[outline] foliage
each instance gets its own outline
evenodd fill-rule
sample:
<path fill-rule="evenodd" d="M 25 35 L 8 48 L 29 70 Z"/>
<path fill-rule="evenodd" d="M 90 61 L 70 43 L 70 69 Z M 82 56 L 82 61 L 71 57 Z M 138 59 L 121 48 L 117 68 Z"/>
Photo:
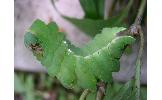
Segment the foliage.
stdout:
<path fill-rule="evenodd" d="M 104 2 L 106 1 L 102 0 L 80 0 L 80 2 L 84 10 L 85 14 L 85 18 L 83 19 L 70 18 L 66 16 L 62 16 L 69 21 L 82 31 L 88 35 L 92 37 L 94 37 L 96 34 L 100 33 L 101 30 L 106 27 L 122 27 L 126 25 L 124 23 L 123 25 L 123 21 L 128 15 L 128 11 L 130 10 L 132 3 L 133 5 L 133 0 L 129 0 L 129 1 L 128 5 L 119 12 L 118 15 L 111 17 L 105 20 L 103 19 L 104 13 L 103 15 L 104 9 L 103 10 L 104 5 Z M 99 6 L 100 8 L 97 7 Z"/>
<path fill-rule="evenodd" d="M 105 1 L 106 0 L 80 0 L 80 3 L 85 13 L 85 18 L 97 19 L 101 18 L 99 19 L 103 19 L 104 17 L 104 9 L 105 5 L 104 7 Z"/>
<path fill-rule="evenodd" d="M 22 82 L 19 78 L 17 74 L 14 74 L 14 91 L 17 93 L 21 93 L 25 91 L 25 89 Z"/>
<path fill-rule="evenodd" d="M 27 78 L 25 80 L 17 75 L 18 74 L 14 74 L 14 90 L 16 93 L 20 93 L 24 95 L 23 96 L 24 100 L 35 100 L 35 96 L 36 96 L 34 93 L 34 86 L 32 85 L 34 85 L 33 81 L 33 77 L 31 75 L 27 76 Z M 23 77 L 22 74 L 21 76 Z"/>
<path fill-rule="evenodd" d="M 14 77 L 14 87 L 15 97 L 17 98 L 21 98 L 21 100 L 41 100 L 48 99 L 52 100 L 56 98 L 58 100 L 63 100 L 64 97 L 64 100 L 78 100 L 79 96 L 78 94 L 80 93 L 80 89 L 76 88 L 72 91 L 70 91 L 60 86 L 59 82 L 56 80 L 52 78 L 48 75 L 44 73 L 29 73 L 19 72 L 15 72 Z"/>

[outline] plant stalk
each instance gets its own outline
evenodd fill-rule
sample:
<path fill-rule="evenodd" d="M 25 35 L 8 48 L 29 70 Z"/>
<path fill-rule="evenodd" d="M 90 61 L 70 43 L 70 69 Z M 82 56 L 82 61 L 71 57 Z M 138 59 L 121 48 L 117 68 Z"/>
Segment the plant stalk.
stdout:
<path fill-rule="evenodd" d="M 96 100 L 103 100 L 103 99 L 105 95 L 105 90 L 107 86 L 107 83 L 101 82 L 97 84 L 98 86 L 98 90 L 96 96 Z"/>
<path fill-rule="evenodd" d="M 136 62 L 136 66 L 135 75 L 135 85 L 136 89 L 135 87 L 136 93 L 136 100 L 140 100 L 140 83 L 141 77 L 140 79 L 141 75 L 141 67 L 142 63 L 141 65 L 142 61 L 141 63 L 142 57 L 142 56 L 144 45 L 144 37 L 143 32 L 140 32 L 140 47 Z"/>
<path fill-rule="evenodd" d="M 104 92 L 100 90 L 98 90 L 97 93 L 96 100 L 103 100 L 104 94 Z"/>
<path fill-rule="evenodd" d="M 140 41 L 140 46 L 139 51 L 137 57 L 136 63 L 135 76 L 135 89 L 136 93 L 135 97 L 136 95 L 136 100 L 140 100 L 140 83 L 141 77 L 140 79 L 141 75 L 141 67 L 142 63 L 141 59 L 142 61 L 142 57 L 144 46 L 144 35 L 141 28 L 139 29 Z M 146 0 L 142 0 L 139 10 L 137 16 L 135 20 L 135 25 L 137 25 L 137 26 L 141 24 L 141 19 L 139 22 L 139 18 L 142 18 L 146 4 Z"/>
<path fill-rule="evenodd" d="M 88 89 L 85 89 L 81 95 L 79 99 L 80 100 L 86 100 L 86 96 L 88 95 L 89 91 Z"/>

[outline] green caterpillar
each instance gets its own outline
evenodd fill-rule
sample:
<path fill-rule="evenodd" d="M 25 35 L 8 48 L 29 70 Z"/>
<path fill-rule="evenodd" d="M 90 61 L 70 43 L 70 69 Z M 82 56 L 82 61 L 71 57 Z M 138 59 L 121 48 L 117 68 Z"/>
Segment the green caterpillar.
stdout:
<path fill-rule="evenodd" d="M 125 28 L 120 27 L 110 28 L 106 28 L 102 30 L 101 34 L 96 35 L 96 37 L 86 45 L 84 47 L 80 48 L 75 47 L 70 44 L 65 40 L 65 36 L 62 32 L 58 32 L 58 28 L 56 24 L 52 22 L 46 25 L 45 23 L 39 20 L 36 20 L 29 29 L 26 33 L 24 37 L 24 42 L 25 46 L 31 49 L 33 53 L 42 64 L 42 65 L 46 67 L 47 71 L 50 76 L 54 77 L 56 76 L 64 86 L 68 88 L 72 88 L 76 86 L 83 88 L 94 90 L 96 90 L 96 86 L 98 81 L 111 82 L 112 80 L 112 72 L 117 72 L 120 68 L 120 64 L 119 60 L 126 46 L 132 44 L 135 40 L 133 37 L 129 36 L 122 36 L 116 37 L 116 33 L 117 33 L 125 29 Z"/>

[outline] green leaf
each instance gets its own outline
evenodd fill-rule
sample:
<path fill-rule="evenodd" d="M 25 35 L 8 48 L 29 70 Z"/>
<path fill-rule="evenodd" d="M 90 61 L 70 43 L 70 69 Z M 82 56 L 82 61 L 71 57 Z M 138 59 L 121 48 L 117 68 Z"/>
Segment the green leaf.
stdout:
<path fill-rule="evenodd" d="M 135 97 L 134 82 L 134 80 L 131 80 L 126 83 L 125 84 L 113 82 L 113 83 L 107 85 L 106 92 L 104 99 L 105 100 L 136 100 Z M 147 100 L 147 87 L 142 86 L 141 89 L 141 100 Z M 92 92 L 87 95 L 86 100 L 95 100 L 96 96 L 96 91 L 94 92 Z"/>
<path fill-rule="evenodd" d="M 118 88 L 116 88 L 117 86 L 113 84 L 107 86 L 106 95 L 104 98 L 104 100 L 135 100 L 135 91 L 133 90 L 134 86 L 134 80 L 131 80 L 129 81 L 123 85 L 118 85 Z"/>
<path fill-rule="evenodd" d="M 141 100 L 147 100 L 147 87 L 141 87 Z"/>
<path fill-rule="evenodd" d="M 84 47 L 82 48 L 76 48 L 82 53 L 78 54 L 75 52 L 68 48 L 68 43 L 67 43 L 63 33 L 58 32 L 58 29 L 55 23 L 50 23 L 47 25 L 43 22 L 39 20 L 36 20 L 25 35 L 24 43 L 28 45 L 25 45 L 30 48 L 31 44 L 35 46 L 31 48 L 34 54 L 42 64 L 46 67 L 48 72 L 50 76 L 54 77 L 56 76 L 65 87 L 69 88 L 73 88 L 77 86 L 83 88 L 92 90 L 96 90 L 97 81 L 111 82 L 112 80 L 112 72 L 120 71 L 119 70 L 120 64 L 119 60 L 126 46 L 131 44 L 134 43 L 135 39 L 133 37 L 129 36 L 125 36 L 115 37 L 115 33 L 123 30 L 125 28 L 112 28 L 104 29 L 100 35 L 98 35 Z M 37 43 L 33 42 L 32 43 L 33 37 L 36 39 Z M 92 46 L 91 47 L 89 51 L 88 46 Z M 106 35 L 107 31 L 109 33 L 111 33 Z M 93 48 L 94 46 L 94 50 L 92 50 Z M 31 38 L 29 37 L 34 36 Z"/>
<path fill-rule="evenodd" d="M 14 92 L 18 93 L 22 93 L 26 91 L 25 90 L 24 85 L 22 81 L 16 73 L 14 75 Z"/>
<path fill-rule="evenodd" d="M 106 92 L 104 99 L 105 100 L 112 100 L 116 94 L 122 86 L 122 85 L 115 82 L 112 83 L 107 85 Z"/>
<path fill-rule="evenodd" d="M 121 87 L 113 99 L 116 100 L 116 99 L 121 100 L 134 100 L 135 98 L 134 97 L 136 96 L 132 96 L 130 95 L 135 95 L 134 90 L 133 92 L 134 84 L 134 80 L 131 80 L 129 81 L 125 84 L 123 85 L 125 86 Z M 130 99 L 130 97 L 131 97 L 131 98 Z"/>
<path fill-rule="evenodd" d="M 83 19 L 81 19 L 71 18 L 63 16 L 63 18 L 67 19 L 69 21 L 82 31 L 86 34 L 92 37 L 94 37 L 98 32 L 99 34 L 101 30 L 105 27 L 122 27 L 126 25 L 123 22 L 123 21 L 128 15 L 128 13 L 130 9 L 132 4 L 133 4 L 133 0 L 130 0 L 127 6 L 118 13 L 117 15 L 106 20 L 103 20 L 103 18 L 97 19 L 97 20 L 90 17 L 86 17 Z M 98 2 L 102 2 L 101 3 L 102 6 L 103 0 L 82 0 L 79 2 L 84 2 L 83 4 L 81 3 L 83 7 L 84 8 L 87 15 L 88 16 L 93 15 L 95 18 L 94 14 L 90 14 L 90 12 L 94 12 L 95 14 L 95 10 L 94 3 L 89 3 L 94 1 Z M 101 5 L 100 8 L 99 6 L 101 12 L 103 9 Z M 97 4 L 100 5 L 100 3 Z M 94 7 L 91 7 L 92 6 Z"/>
<path fill-rule="evenodd" d="M 104 14 L 105 0 L 80 0 L 80 3 L 85 13 L 85 18 L 98 19 L 103 19 L 104 18 Z"/>
<path fill-rule="evenodd" d="M 64 15 L 64 18 L 71 22 L 73 24 L 82 31 L 86 34 L 92 37 L 93 37 L 98 33 L 100 33 L 103 28 L 106 27 L 116 27 L 120 26 L 119 27 L 123 26 L 123 24 L 117 22 L 117 19 L 115 17 L 107 20 L 97 19 L 99 20 L 87 19 L 88 18 L 82 19 L 78 19 L 66 17 Z"/>
<path fill-rule="evenodd" d="M 24 98 L 26 100 L 35 100 L 34 86 L 33 77 L 32 75 L 28 75 L 26 80 L 25 81 L 25 86 L 26 92 Z"/>
<path fill-rule="evenodd" d="M 34 92 L 34 83 L 33 76 L 31 75 L 27 75 L 27 77 L 26 78 L 21 78 L 21 75 L 23 77 L 24 74 L 17 75 L 15 72 L 14 77 L 14 92 L 20 93 L 23 97 L 24 100 L 37 100 Z"/>

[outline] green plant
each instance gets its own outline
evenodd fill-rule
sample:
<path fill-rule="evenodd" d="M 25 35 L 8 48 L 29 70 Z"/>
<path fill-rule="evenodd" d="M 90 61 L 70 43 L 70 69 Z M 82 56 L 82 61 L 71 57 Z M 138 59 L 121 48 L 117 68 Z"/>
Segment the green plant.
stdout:
<path fill-rule="evenodd" d="M 59 82 L 55 79 L 51 77 L 45 73 L 38 73 L 22 72 L 16 71 L 14 75 L 14 91 L 15 99 L 17 100 L 21 99 L 22 100 L 42 100 L 47 99 L 54 100 L 52 99 L 63 100 L 77 100 L 79 97 L 80 92 L 80 88 L 75 88 L 72 90 L 67 89 L 61 86 L 60 86 Z M 65 98 L 67 99 L 62 99 Z M 56 95 L 58 96 L 55 96 Z"/>
<path fill-rule="evenodd" d="M 64 18 L 69 21 L 82 31 L 86 34 L 92 37 L 93 37 L 97 34 L 100 33 L 101 30 L 106 27 L 121 27 L 126 26 L 123 21 L 128 15 L 128 11 L 129 11 L 133 3 L 133 0 L 129 0 L 129 1 L 128 5 L 124 8 L 115 16 L 111 17 L 107 19 L 104 19 L 104 11 L 103 7 L 104 9 L 105 0 L 80 0 L 80 2 L 85 13 L 85 17 L 82 19 L 71 18 L 63 15 L 62 14 L 63 18 Z"/>
<path fill-rule="evenodd" d="M 14 89 L 16 93 L 21 93 L 24 99 L 25 100 L 33 100 L 37 97 L 36 96 L 34 92 L 34 88 L 33 77 L 30 75 L 25 78 L 27 79 L 24 79 L 22 73 L 21 76 L 23 77 L 20 78 L 15 72 L 14 77 Z"/>

